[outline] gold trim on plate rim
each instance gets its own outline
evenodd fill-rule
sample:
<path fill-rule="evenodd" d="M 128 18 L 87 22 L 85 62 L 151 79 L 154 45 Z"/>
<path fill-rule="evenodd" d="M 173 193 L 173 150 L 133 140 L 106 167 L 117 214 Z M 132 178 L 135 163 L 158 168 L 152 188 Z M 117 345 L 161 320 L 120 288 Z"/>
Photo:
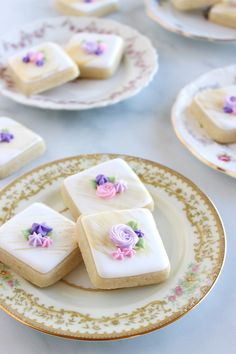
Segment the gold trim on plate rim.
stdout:
<path fill-rule="evenodd" d="M 139 161 L 161 169 L 166 173 L 176 177 L 194 189 L 194 190 L 202 199 L 204 201 L 214 217 L 216 226 L 219 231 L 219 239 L 220 249 L 218 253 L 217 264 L 214 272 L 212 276 L 212 280 L 210 286 L 205 286 L 202 290 L 201 297 L 196 300 L 190 299 L 186 305 L 180 311 L 174 312 L 172 314 L 167 320 L 165 319 L 154 324 L 151 324 L 147 326 L 141 326 L 137 329 L 127 331 L 100 334 L 91 334 L 83 333 L 73 334 L 69 331 L 58 329 L 39 323 L 35 324 L 33 319 L 31 324 L 23 314 L 19 313 L 15 310 L 10 309 L 6 303 L 0 304 L 0 308 L 12 317 L 21 323 L 27 326 L 44 333 L 69 339 L 95 341 L 94 340 L 105 341 L 122 339 L 134 337 L 152 332 L 153 331 L 158 330 L 176 321 L 192 310 L 194 308 L 206 297 L 213 288 L 221 273 L 224 263 L 226 252 L 226 237 L 224 227 L 222 221 L 216 208 L 209 198 L 191 181 L 179 173 L 167 167 L 155 162 L 149 160 L 127 155 L 111 154 L 90 154 L 86 155 L 82 155 L 61 159 L 44 164 L 17 178 L 0 191 L 0 198 L 8 191 L 18 183 L 34 173 L 49 167 L 60 163 L 83 159 L 100 159 L 103 157 L 113 158 L 122 157 L 128 162 L 134 160 L 137 164 Z M 161 306 L 163 305 L 157 301 L 154 301 L 141 308 L 134 310 L 134 312 L 144 310 L 148 306 L 157 304 Z"/>

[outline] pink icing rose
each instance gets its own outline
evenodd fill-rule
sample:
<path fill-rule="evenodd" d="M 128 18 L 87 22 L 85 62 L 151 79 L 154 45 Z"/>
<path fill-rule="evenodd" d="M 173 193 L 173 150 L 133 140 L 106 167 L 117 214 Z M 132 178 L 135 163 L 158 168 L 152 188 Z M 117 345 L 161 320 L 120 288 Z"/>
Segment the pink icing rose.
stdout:
<path fill-rule="evenodd" d="M 113 183 L 107 182 L 107 183 L 97 186 L 96 195 L 98 197 L 104 199 L 111 199 L 115 196 L 117 192 L 116 191 L 115 185 Z"/>
<path fill-rule="evenodd" d="M 126 248 L 124 249 L 123 250 L 124 256 L 127 257 L 131 258 L 135 256 L 136 252 L 134 249 L 130 248 Z"/>
<path fill-rule="evenodd" d="M 117 250 L 113 252 L 112 253 L 112 257 L 117 260 L 123 260 L 124 258 L 124 252 L 119 248 L 117 248 Z"/>
<path fill-rule="evenodd" d="M 53 240 L 49 237 L 44 237 L 42 246 L 43 248 L 47 248 L 51 246 L 53 242 Z"/>
<path fill-rule="evenodd" d="M 126 249 L 130 249 L 134 248 L 137 243 L 138 243 L 139 239 L 137 235 L 133 230 L 132 228 L 126 225 L 122 224 L 118 224 L 118 225 L 113 226 L 110 231 L 110 238 L 113 243 L 119 248 L 122 250 Z"/>

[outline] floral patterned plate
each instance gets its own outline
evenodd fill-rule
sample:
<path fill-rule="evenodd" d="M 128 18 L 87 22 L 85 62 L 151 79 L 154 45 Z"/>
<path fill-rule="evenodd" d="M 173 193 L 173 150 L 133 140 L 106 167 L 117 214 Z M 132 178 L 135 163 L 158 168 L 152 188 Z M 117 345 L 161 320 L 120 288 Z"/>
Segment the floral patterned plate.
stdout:
<path fill-rule="evenodd" d="M 151 82 L 158 68 L 158 62 L 156 52 L 148 38 L 142 35 L 132 28 L 111 20 L 98 18 L 75 18 L 57 17 L 38 21 L 6 35 L 0 39 L 0 92 L 5 96 L 22 104 L 42 108 L 52 109 L 79 110 L 105 106 L 117 103 L 136 94 Z M 104 80 L 83 80 L 79 79 L 44 93 L 27 97 L 15 90 L 14 85 L 6 69 L 6 63 L 8 58 L 12 55 L 22 50 L 45 41 L 53 41 L 61 45 L 65 45 L 72 35 L 83 31 L 106 34 L 110 33 L 120 35 L 124 39 L 126 47 L 125 56 L 117 72 L 112 78 Z"/>
<path fill-rule="evenodd" d="M 148 16 L 168 31 L 176 33 L 189 38 L 199 39 L 203 40 L 212 41 L 220 41 L 224 42 L 229 41 L 236 41 L 236 30 L 222 26 L 217 25 L 207 20 L 206 15 L 206 10 L 193 11 L 185 12 L 175 9 L 170 0 L 144 0 L 146 5 L 146 9 Z"/>
<path fill-rule="evenodd" d="M 213 70 L 202 76 L 185 87 L 180 91 L 172 111 L 172 122 L 177 136 L 182 143 L 200 160 L 209 166 L 236 178 L 236 144 L 220 144 L 212 140 L 188 111 L 188 107 L 192 100 L 195 94 L 202 90 L 209 88 L 218 88 L 236 84 L 236 65 L 235 65 Z"/>
<path fill-rule="evenodd" d="M 141 178 L 153 196 L 155 203 L 154 216 L 171 262 L 172 269 L 169 280 L 161 284 L 136 288 L 104 291 L 94 289 L 91 285 L 83 265 L 79 267 L 64 279 L 53 286 L 45 289 L 39 289 L 26 281 L 2 264 L 0 270 L 0 305 L 2 309 L 19 321 L 40 331 L 53 335 L 76 339 L 99 340 L 106 340 L 126 338 L 154 331 L 175 321 L 184 315 L 197 305 L 208 293 L 216 282 L 223 265 L 225 254 L 225 236 L 223 226 L 217 211 L 208 198 L 190 181 L 176 172 L 166 167 L 150 161 L 130 156 L 119 156 L 125 159 Z M 45 203 L 64 214 L 69 216 L 68 211 L 63 204 L 59 190 L 62 180 L 68 176 L 118 155 L 83 155 L 53 162 L 39 167 L 17 179 L 0 192 L 0 223 L 3 223 L 15 214 L 33 202 L 40 201 Z"/>

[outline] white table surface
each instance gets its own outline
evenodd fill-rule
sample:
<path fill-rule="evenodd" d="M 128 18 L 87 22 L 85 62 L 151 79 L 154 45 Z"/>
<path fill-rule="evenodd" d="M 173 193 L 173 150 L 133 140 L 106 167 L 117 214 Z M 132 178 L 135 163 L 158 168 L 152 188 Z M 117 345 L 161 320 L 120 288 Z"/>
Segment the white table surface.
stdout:
<path fill-rule="evenodd" d="M 118 353 L 153 354 L 172 353 L 179 354 L 212 353 L 216 354 L 224 352 L 228 354 L 235 353 L 236 343 L 236 282 L 235 278 L 236 260 L 236 216 L 235 211 L 236 183 L 234 179 L 210 169 L 192 156 L 178 141 L 171 126 L 170 111 L 179 90 L 191 80 L 211 69 L 235 63 L 236 46 L 232 44 L 216 44 L 190 40 L 167 32 L 146 17 L 142 0 L 123 0 L 122 12 L 110 16 L 138 29 L 142 33 L 150 37 L 160 56 L 160 70 L 151 85 L 137 96 L 125 102 L 106 108 L 81 112 L 65 112 L 41 110 L 25 107 L 0 97 L 0 114 L 10 116 L 28 126 L 43 136 L 47 144 L 47 152 L 43 157 L 27 166 L 18 173 L 0 182 L 0 187 L 2 187 L 19 175 L 42 163 L 68 156 L 85 153 L 110 152 L 130 154 L 150 159 L 164 164 L 180 172 L 195 182 L 212 199 L 222 216 L 228 237 L 228 254 L 223 272 L 215 288 L 197 308 L 177 322 L 159 331 L 137 338 L 117 342 L 97 343 L 70 341 L 45 335 L 21 325 L 2 311 L 0 313 L 0 353 L 17 354 L 77 353 Z M 0 35 L 25 23 L 41 18 L 59 15 L 52 7 L 52 0 L 1 0 L 0 17 Z"/>

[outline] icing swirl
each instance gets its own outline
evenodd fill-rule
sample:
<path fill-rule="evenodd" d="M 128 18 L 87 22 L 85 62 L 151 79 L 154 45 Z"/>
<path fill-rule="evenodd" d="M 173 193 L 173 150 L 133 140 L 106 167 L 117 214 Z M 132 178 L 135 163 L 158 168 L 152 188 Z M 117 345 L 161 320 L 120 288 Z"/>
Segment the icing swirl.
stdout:
<path fill-rule="evenodd" d="M 132 228 L 126 225 L 122 224 L 118 224 L 118 225 L 113 226 L 110 231 L 110 239 L 116 246 L 122 250 L 125 249 L 130 249 L 134 248 L 139 239 L 137 235 L 132 229 Z"/>
<path fill-rule="evenodd" d="M 96 191 L 96 196 L 103 199 L 112 199 L 116 194 L 116 189 L 114 184 L 109 182 L 105 183 L 101 185 L 98 185 Z"/>
<path fill-rule="evenodd" d="M 30 246 L 37 247 L 42 247 L 44 238 L 43 237 L 41 234 L 37 234 L 35 231 L 33 234 L 29 235 L 28 242 Z"/>
<path fill-rule="evenodd" d="M 117 193 L 121 193 L 125 192 L 128 188 L 128 185 L 126 181 L 122 180 L 121 180 L 116 183 L 115 184 L 116 191 Z"/>

